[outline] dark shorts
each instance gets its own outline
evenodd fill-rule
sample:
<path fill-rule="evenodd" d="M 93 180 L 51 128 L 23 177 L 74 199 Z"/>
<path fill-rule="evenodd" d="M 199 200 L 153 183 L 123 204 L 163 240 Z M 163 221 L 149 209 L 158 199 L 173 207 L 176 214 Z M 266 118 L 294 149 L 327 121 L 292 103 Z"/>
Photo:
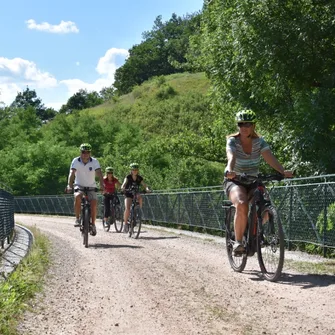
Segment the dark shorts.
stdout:
<path fill-rule="evenodd" d="M 249 196 L 250 197 L 255 189 L 257 188 L 257 185 L 255 183 L 247 184 L 241 183 L 241 182 L 225 178 L 223 185 L 224 191 L 225 191 L 228 198 L 229 198 L 229 194 L 232 188 L 237 185 L 240 186 L 244 187 L 246 191 Z"/>
<path fill-rule="evenodd" d="M 132 193 L 127 193 L 126 191 L 125 196 L 125 198 L 129 198 L 133 199 L 133 197 L 134 197 Z"/>

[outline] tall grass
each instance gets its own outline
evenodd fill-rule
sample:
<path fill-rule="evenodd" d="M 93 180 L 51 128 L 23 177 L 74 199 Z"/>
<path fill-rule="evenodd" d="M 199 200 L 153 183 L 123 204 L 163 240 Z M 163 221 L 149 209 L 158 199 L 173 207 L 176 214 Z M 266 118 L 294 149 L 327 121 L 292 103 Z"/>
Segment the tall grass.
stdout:
<path fill-rule="evenodd" d="M 41 235 L 39 231 L 35 228 L 28 228 L 34 233 L 34 243 L 28 255 L 20 262 L 15 271 L 11 273 L 9 277 L 4 281 L 0 281 L 0 335 L 14 335 L 18 334 L 16 329 L 19 321 L 22 316 L 23 312 L 29 308 L 29 300 L 34 297 L 36 293 L 42 289 L 44 275 L 49 265 L 49 242 L 45 236 Z"/>

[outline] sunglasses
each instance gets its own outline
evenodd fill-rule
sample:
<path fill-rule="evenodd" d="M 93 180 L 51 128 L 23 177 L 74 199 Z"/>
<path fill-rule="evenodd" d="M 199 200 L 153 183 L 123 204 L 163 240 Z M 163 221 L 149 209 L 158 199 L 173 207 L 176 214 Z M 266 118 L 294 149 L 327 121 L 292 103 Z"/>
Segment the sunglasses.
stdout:
<path fill-rule="evenodd" d="M 248 122 L 244 122 L 242 123 L 238 123 L 238 127 L 245 127 L 249 128 L 254 125 L 252 124 L 254 123 Z"/>
<path fill-rule="evenodd" d="M 85 154 L 90 154 L 90 151 L 83 151 L 80 153 Z"/>
<path fill-rule="evenodd" d="M 107 172 L 107 174 L 113 174 L 113 172 Z"/>

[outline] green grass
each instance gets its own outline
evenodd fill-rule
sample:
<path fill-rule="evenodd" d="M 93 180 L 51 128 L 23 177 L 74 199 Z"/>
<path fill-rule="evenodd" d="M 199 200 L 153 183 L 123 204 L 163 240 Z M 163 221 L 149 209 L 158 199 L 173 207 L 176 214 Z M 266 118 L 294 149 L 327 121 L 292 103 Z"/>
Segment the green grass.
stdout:
<path fill-rule="evenodd" d="M 16 329 L 23 312 L 29 308 L 29 300 L 33 298 L 37 292 L 41 291 L 42 288 L 44 275 L 49 265 L 49 240 L 44 236 L 35 228 L 28 227 L 34 235 L 34 243 L 29 253 L 20 263 L 14 272 L 4 281 L 0 281 L 0 334 L 5 335 L 14 335 L 18 334 Z"/>
<path fill-rule="evenodd" d="M 333 260 L 328 260 L 321 262 L 316 263 L 312 262 L 302 261 L 295 261 L 287 259 L 285 259 L 285 266 L 293 269 L 299 272 L 304 273 L 319 275 L 335 275 L 335 261 Z"/>

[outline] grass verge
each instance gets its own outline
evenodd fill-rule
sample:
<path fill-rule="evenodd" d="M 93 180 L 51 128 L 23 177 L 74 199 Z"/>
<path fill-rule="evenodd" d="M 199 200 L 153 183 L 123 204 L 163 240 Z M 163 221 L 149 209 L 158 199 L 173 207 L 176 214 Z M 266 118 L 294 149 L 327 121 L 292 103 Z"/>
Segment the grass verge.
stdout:
<path fill-rule="evenodd" d="M 307 273 L 315 275 L 331 275 L 331 276 L 335 275 L 335 261 L 333 260 L 326 260 L 322 262 L 318 263 L 303 261 L 295 261 L 287 259 L 285 259 L 285 266 L 291 267 L 293 269 L 302 273 Z"/>
<path fill-rule="evenodd" d="M 21 316 L 23 315 L 23 312 L 29 308 L 28 302 L 37 292 L 41 291 L 43 282 L 44 275 L 49 265 L 49 240 L 35 228 L 29 227 L 34 236 L 34 243 L 28 255 L 20 262 L 15 271 L 11 273 L 9 277 L 4 281 L 0 282 L 0 334 L 5 335 L 18 335 L 17 326 Z"/>

